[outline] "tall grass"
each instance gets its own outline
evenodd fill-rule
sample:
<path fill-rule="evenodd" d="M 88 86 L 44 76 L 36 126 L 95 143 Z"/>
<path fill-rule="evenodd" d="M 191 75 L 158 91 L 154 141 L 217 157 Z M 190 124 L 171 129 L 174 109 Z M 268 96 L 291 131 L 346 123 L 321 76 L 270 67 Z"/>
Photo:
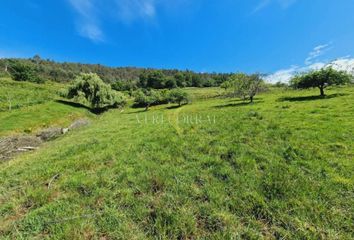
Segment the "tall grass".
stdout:
<path fill-rule="evenodd" d="M 333 88 L 328 91 L 329 97 L 322 99 L 308 97 L 318 94 L 316 90 L 303 91 L 271 92 L 258 96 L 253 104 L 246 104 L 236 99 L 211 99 L 204 101 L 196 101 L 182 108 L 154 107 L 148 113 L 139 109 L 111 110 L 95 120 L 92 125 L 49 143 L 39 150 L 0 165 L 0 235 L 7 239 L 182 239 L 353 239 L 354 202 L 353 197 L 354 181 L 353 177 L 354 135 L 354 88 Z"/>

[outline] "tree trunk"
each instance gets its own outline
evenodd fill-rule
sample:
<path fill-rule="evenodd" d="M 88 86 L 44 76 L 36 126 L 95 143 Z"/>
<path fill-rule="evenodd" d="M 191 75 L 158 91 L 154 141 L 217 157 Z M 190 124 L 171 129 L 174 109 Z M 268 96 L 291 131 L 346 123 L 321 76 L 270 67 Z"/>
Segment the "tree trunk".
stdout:
<path fill-rule="evenodd" d="M 250 97 L 250 102 L 253 103 L 253 98 L 255 97 L 251 96 Z"/>
<path fill-rule="evenodd" d="M 324 90 L 324 86 L 321 86 L 319 87 L 320 91 L 320 96 L 325 96 Z"/>

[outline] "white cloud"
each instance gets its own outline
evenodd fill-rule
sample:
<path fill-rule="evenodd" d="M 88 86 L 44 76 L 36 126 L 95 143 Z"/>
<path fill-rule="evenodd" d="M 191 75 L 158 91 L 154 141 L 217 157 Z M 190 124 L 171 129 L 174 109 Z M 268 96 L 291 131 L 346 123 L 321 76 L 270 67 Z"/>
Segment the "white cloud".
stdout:
<path fill-rule="evenodd" d="M 86 37 L 91 40 L 95 42 L 100 42 L 104 41 L 104 37 L 101 29 L 95 24 L 88 22 L 86 23 L 80 24 L 79 32 L 82 36 Z"/>
<path fill-rule="evenodd" d="M 94 0 L 69 0 L 69 2 L 74 9 L 78 14 L 77 27 L 79 34 L 84 37 L 89 39 L 94 42 L 100 42 L 104 41 L 104 35 L 100 27 L 96 7 L 94 3 Z"/>
<path fill-rule="evenodd" d="M 318 63 L 314 63 L 310 65 L 306 68 L 305 66 L 304 70 L 306 71 L 307 70 L 317 70 L 321 69 L 326 66 L 326 63 L 320 62 L 316 62 Z"/>
<path fill-rule="evenodd" d="M 347 57 L 343 57 L 336 60 L 327 65 L 328 66 L 333 68 L 339 71 L 344 71 L 349 73 L 353 75 L 354 75 L 354 58 L 350 58 L 350 56 L 345 56 Z"/>
<path fill-rule="evenodd" d="M 316 46 L 309 54 L 309 56 L 305 59 L 305 63 L 306 65 L 310 65 L 317 59 L 321 56 L 325 54 L 328 50 L 330 50 L 332 43 L 326 43 L 328 44 L 324 44 Z"/>
<path fill-rule="evenodd" d="M 283 69 L 276 72 L 265 77 L 265 80 L 272 83 L 281 82 L 287 83 L 293 76 L 300 72 L 304 72 L 322 69 L 323 68 L 331 67 L 337 70 L 342 71 L 346 71 L 354 76 L 354 59 L 349 56 L 343 57 L 328 63 L 321 61 L 319 61 L 319 57 L 324 55 L 327 51 L 331 49 L 333 43 L 329 43 L 325 44 L 322 44 L 315 47 L 313 49 L 305 60 L 305 65 L 301 67 L 297 66 L 292 66 L 287 69 Z"/>
<path fill-rule="evenodd" d="M 287 69 L 283 69 L 276 72 L 265 77 L 265 81 L 272 83 L 282 82 L 285 83 L 289 82 L 292 77 L 300 70 L 300 67 L 296 66 L 291 66 L 291 67 Z"/>

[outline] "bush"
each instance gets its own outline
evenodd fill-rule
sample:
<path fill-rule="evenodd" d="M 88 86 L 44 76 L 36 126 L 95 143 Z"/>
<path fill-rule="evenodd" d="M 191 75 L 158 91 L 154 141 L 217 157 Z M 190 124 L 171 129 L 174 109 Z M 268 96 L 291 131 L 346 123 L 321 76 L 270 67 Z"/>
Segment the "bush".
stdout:
<path fill-rule="evenodd" d="M 126 103 L 124 95 L 111 89 L 110 85 L 104 83 L 97 74 L 91 74 L 82 74 L 77 77 L 74 82 L 69 88 L 67 92 L 66 97 L 70 99 L 74 99 L 79 102 L 86 104 L 89 104 L 92 109 L 97 109 L 107 107 L 123 107 Z"/>
<path fill-rule="evenodd" d="M 15 61 L 10 64 L 9 70 L 11 75 L 14 80 L 19 81 L 25 81 L 37 83 L 43 83 L 46 81 L 38 75 L 38 69 L 34 66 L 30 64 L 26 64 L 18 61 Z"/>
<path fill-rule="evenodd" d="M 170 103 L 177 103 L 180 107 L 182 104 L 186 104 L 189 102 L 187 93 L 180 89 L 166 90 L 154 90 L 150 89 L 152 90 L 139 90 L 134 93 L 135 98 L 134 102 L 135 102 L 134 106 L 139 107 L 144 107 L 147 111 L 151 105 L 152 106 Z"/>

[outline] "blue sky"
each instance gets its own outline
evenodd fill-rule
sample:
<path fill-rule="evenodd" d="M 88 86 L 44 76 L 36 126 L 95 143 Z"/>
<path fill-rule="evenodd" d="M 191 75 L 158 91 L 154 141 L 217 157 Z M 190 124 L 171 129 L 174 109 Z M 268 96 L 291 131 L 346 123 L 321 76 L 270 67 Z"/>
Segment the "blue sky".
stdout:
<path fill-rule="evenodd" d="M 59 0 L 55 1 L 33 0 L 2 0 L 0 11 L 0 57 L 31 57 L 36 54 L 55 60 L 90 63 L 99 63 L 111 66 L 128 66 L 188 69 L 204 72 L 233 72 L 237 71 L 269 73 L 307 68 L 338 58 L 351 57 L 354 53 L 354 0 L 179 0 Z"/>

